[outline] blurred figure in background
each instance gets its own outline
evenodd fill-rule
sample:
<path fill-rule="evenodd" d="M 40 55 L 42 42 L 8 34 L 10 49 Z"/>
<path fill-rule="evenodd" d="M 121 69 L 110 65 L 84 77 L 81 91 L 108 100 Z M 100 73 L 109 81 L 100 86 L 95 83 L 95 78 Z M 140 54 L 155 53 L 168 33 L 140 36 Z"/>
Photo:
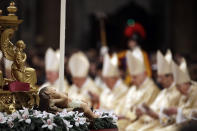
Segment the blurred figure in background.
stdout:
<path fill-rule="evenodd" d="M 115 110 L 116 106 L 117 106 L 124 95 L 126 94 L 128 87 L 125 85 L 120 77 L 118 66 L 118 61 L 117 54 L 114 53 L 110 58 L 109 54 L 105 54 L 104 57 L 102 72 L 102 75 L 104 83 L 106 83 L 103 85 L 107 87 L 103 88 L 103 91 L 100 96 L 100 108 L 107 110 Z"/>
<path fill-rule="evenodd" d="M 155 129 L 158 131 L 178 131 L 181 124 L 185 122 L 189 119 L 191 119 L 191 114 L 193 110 L 196 110 L 197 106 L 197 84 L 191 81 L 190 77 L 188 73 L 186 61 L 183 58 L 180 66 L 177 66 L 173 61 L 172 66 L 173 70 L 173 74 L 177 89 L 178 89 L 181 94 L 181 96 L 179 100 L 178 106 L 176 107 L 173 106 L 168 108 L 164 108 L 163 113 L 166 114 L 168 119 L 174 119 L 175 117 L 175 123 L 167 123 L 170 125 L 166 126 L 163 126 L 161 125 Z"/>
<path fill-rule="evenodd" d="M 162 88 L 159 82 L 158 81 L 158 76 L 157 69 L 158 71 L 157 66 L 158 68 L 157 63 L 157 53 L 155 52 L 153 52 L 149 54 L 150 58 L 150 63 L 152 71 L 152 77 L 154 81 L 161 90 Z"/>
<path fill-rule="evenodd" d="M 108 55 L 108 50 L 109 50 L 107 46 L 103 46 L 100 48 L 100 52 L 97 64 L 96 71 L 96 75 L 95 80 L 94 80 L 96 85 L 102 89 L 102 90 L 105 89 L 106 86 L 104 84 L 106 83 L 104 83 L 102 74 L 103 62 L 104 60 L 103 59 L 105 55 Z"/>
<path fill-rule="evenodd" d="M 132 51 L 136 48 L 141 48 L 140 45 L 144 41 L 146 37 L 146 33 L 143 26 L 139 23 L 134 21 L 133 19 L 129 19 L 127 23 L 128 25 L 125 29 L 124 34 L 127 39 L 127 42 L 128 50 Z M 152 71 L 150 65 L 149 59 L 147 54 L 143 49 L 142 51 L 144 60 L 146 71 L 148 76 L 151 77 L 152 75 Z M 120 61 L 120 65 L 125 63 L 127 63 L 123 61 L 126 61 L 126 56 L 127 50 L 125 51 L 123 51 L 118 54 L 119 60 Z M 129 86 L 132 82 L 132 79 L 129 74 L 127 69 L 126 72 L 126 76 L 125 81 Z"/>
<path fill-rule="evenodd" d="M 60 58 L 60 54 L 59 50 L 54 51 L 52 48 L 48 48 L 45 55 L 45 64 L 46 78 L 46 82 L 40 87 L 44 87 L 48 86 L 53 87 L 59 92 L 60 91 L 59 88 L 59 68 Z M 69 86 L 67 81 L 65 79 L 64 82 L 64 91 L 62 92 L 67 93 L 68 91 Z"/>
<path fill-rule="evenodd" d="M 143 54 L 140 48 L 136 48 L 132 51 L 127 51 L 126 57 L 127 59 L 127 64 L 131 78 L 132 76 L 134 86 L 131 86 L 127 94 L 119 106 L 119 115 L 121 115 L 125 118 L 118 123 L 119 126 L 121 130 L 125 130 L 125 127 L 130 123 L 131 125 L 130 121 L 137 120 L 140 115 L 141 109 L 140 110 L 141 105 L 145 103 L 145 104 L 150 105 L 154 100 L 159 92 L 159 91 L 158 87 L 154 84 L 153 80 L 148 76 L 146 71 L 144 59 Z"/>
<path fill-rule="evenodd" d="M 94 49 L 89 49 L 86 53 L 86 55 L 88 58 L 90 64 L 89 71 L 89 77 L 90 75 L 91 79 L 95 79 L 96 75 L 96 64 L 98 63 L 96 63 L 99 57 L 98 58 L 97 51 Z"/>
<path fill-rule="evenodd" d="M 157 52 L 157 72 L 159 81 L 163 87 L 164 89 L 161 91 L 160 92 L 154 101 L 150 106 L 144 105 L 143 106 L 144 109 L 143 114 L 138 121 L 133 124 L 133 128 L 132 131 L 151 131 L 161 123 L 161 124 L 164 123 L 163 118 L 165 118 L 165 115 L 161 113 L 164 108 L 167 108 L 173 106 L 177 106 L 179 102 L 180 97 L 180 93 L 179 92 L 176 88 L 173 77 L 172 64 L 172 55 L 169 49 L 164 57 L 160 51 Z"/>
<path fill-rule="evenodd" d="M 102 63 L 98 63 L 96 69 L 96 78 L 94 80 L 95 84 L 100 88 L 102 89 L 100 90 L 103 90 L 107 87 L 103 84 L 105 84 L 103 80 L 102 72 L 103 64 Z"/>
<path fill-rule="evenodd" d="M 70 88 L 68 92 L 68 95 L 73 99 L 77 99 L 82 100 L 86 102 L 90 105 L 94 107 L 94 108 L 98 108 L 99 104 L 99 99 L 100 91 L 93 81 L 88 75 L 90 64 L 87 57 L 86 57 L 84 53 L 80 52 L 73 53 L 69 60 L 68 64 L 72 77 L 72 81 L 73 83 Z"/>

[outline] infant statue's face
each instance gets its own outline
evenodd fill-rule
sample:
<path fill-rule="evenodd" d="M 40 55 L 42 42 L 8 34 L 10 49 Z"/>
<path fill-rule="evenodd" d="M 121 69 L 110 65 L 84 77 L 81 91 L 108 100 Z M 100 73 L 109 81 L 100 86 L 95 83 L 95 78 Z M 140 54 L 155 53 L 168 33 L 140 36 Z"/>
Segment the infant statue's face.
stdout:
<path fill-rule="evenodd" d="M 60 96 L 56 90 L 50 87 L 49 86 L 45 92 L 48 96 L 49 95 L 50 98 L 53 99 L 58 98 Z"/>

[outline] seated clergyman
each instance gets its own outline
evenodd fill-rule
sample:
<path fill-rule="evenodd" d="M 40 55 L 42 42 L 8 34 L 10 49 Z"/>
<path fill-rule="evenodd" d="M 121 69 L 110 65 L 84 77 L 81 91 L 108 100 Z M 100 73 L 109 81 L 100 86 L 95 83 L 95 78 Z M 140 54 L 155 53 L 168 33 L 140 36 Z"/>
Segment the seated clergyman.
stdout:
<path fill-rule="evenodd" d="M 45 87 L 41 89 L 39 93 L 40 100 L 39 109 L 42 111 L 48 111 L 59 112 L 63 110 L 65 108 L 73 108 L 82 109 L 85 115 L 90 118 L 96 118 L 96 115 L 92 112 L 88 106 L 88 104 L 84 102 L 79 100 L 75 100 L 69 99 L 67 94 L 60 93 L 53 89 L 54 88 L 47 87 Z"/>

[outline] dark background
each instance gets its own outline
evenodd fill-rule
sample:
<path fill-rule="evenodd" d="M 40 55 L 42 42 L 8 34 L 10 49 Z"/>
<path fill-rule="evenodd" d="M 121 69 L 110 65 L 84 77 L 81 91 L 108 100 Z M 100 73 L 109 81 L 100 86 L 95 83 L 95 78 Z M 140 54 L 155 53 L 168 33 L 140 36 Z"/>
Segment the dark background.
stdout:
<path fill-rule="evenodd" d="M 165 49 L 169 48 L 176 52 L 194 57 L 196 53 L 196 36 L 197 32 L 196 29 L 197 17 L 196 13 L 197 1 L 193 0 L 185 1 L 187 0 L 67 0 L 67 20 L 66 49 L 69 50 L 74 48 L 78 48 L 86 50 L 90 48 L 98 48 L 100 40 L 98 20 L 96 16 L 96 12 L 104 12 L 107 16 L 105 20 L 107 33 L 107 42 L 109 46 L 119 47 L 123 47 L 124 41 L 123 30 L 128 19 L 131 18 L 141 23 L 145 28 L 148 36 L 146 42 L 142 47 L 149 52 L 159 49 L 165 50 Z M 25 20 L 21 25 L 17 35 L 19 39 L 23 39 L 30 46 L 42 46 L 46 47 L 51 46 L 58 49 L 59 43 L 60 0 L 14 0 L 18 8 L 18 16 Z M 0 0 L 0 8 L 4 10 L 4 15 L 6 12 L 5 8 L 9 5 L 10 0 Z"/>
<path fill-rule="evenodd" d="M 127 47 L 124 39 L 123 31 L 126 25 L 127 20 L 130 18 L 134 19 L 143 25 L 147 33 L 147 38 L 145 42 L 142 46 L 149 54 L 159 49 L 165 52 L 168 48 L 172 50 L 174 54 L 179 54 L 186 57 L 192 71 L 192 73 L 196 73 L 197 55 L 197 42 L 196 44 L 197 36 L 197 14 L 196 16 L 197 8 L 197 0 L 67 0 L 67 15 L 66 19 L 67 23 L 66 36 L 66 54 L 73 50 L 78 49 L 86 51 L 93 48 L 94 49 L 99 50 L 100 46 L 100 38 L 98 18 L 96 16 L 96 12 L 104 12 L 106 16 L 105 23 L 106 23 L 107 41 L 108 47 L 121 50 Z M 15 1 L 18 8 L 17 16 L 25 21 L 20 26 L 15 39 L 23 39 L 27 45 L 28 49 L 35 49 L 30 51 L 30 54 L 35 53 L 41 57 L 44 57 L 45 50 L 49 47 L 58 48 L 59 46 L 60 0 L 12 0 Z M 4 15 L 7 14 L 6 9 L 10 2 L 9 0 L 0 0 L 0 7 L 3 11 Z"/>

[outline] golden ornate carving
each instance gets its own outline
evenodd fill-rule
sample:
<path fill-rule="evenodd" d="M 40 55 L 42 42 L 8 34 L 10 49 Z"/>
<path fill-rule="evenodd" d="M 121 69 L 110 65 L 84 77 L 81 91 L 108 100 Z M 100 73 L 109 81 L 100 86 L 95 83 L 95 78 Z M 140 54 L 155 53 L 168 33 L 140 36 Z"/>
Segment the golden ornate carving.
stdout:
<path fill-rule="evenodd" d="M 3 78 L 3 75 L 1 71 L 0 72 L 0 111 L 4 112 L 11 113 L 15 111 L 24 107 L 29 108 L 31 108 L 35 106 L 35 105 L 39 105 L 39 98 L 37 94 L 38 90 L 34 87 L 37 81 L 35 69 L 27 67 L 26 67 L 25 63 L 27 58 L 26 54 L 24 51 L 26 45 L 25 44 L 22 40 L 17 41 L 16 45 L 12 43 L 11 40 L 20 23 L 22 23 L 22 20 L 19 20 L 17 16 L 15 14 L 17 10 L 17 9 L 14 2 L 11 2 L 9 7 L 7 7 L 8 12 L 9 12 L 8 16 L 1 16 L 2 11 L 0 11 L 0 49 L 2 52 L 4 57 L 9 60 L 13 61 L 11 68 L 12 79 Z M 3 86 L 8 83 L 14 81 L 18 81 L 22 82 L 29 83 L 31 88 L 30 91 L 26 92 L 12 92 L 3 90 Z"/>
<path fill-rule="evenodd" d="M 35 69 L 26 67 L 25 65 L 26 59 L 27 58 L 25 53 L 22 51 L 24 50 L 26 46 L 24 42 L 21 40 L 17 41 L 16 46 L 10 41 L 14 33 L 14 29 L 10 28 L 8 28 L 3 31 L 1 35 L 1 41 L 0 46 L 4 57 L 9 60 L 13 61 L 11 68 L 12 79 L 17 81 L 29 83 L 31 88 L 34 88 L 37 81 Z"/>
<path fill-rule="evenodd" d="M 9 13 L 8 15 L 11 16 L 15 15 L 15 14 L 17 10 L 17 9 L 14 2 L 11 2 L 9 7 L 7 7 L 7 9 Z"/>
<path fill-rule="evenodd" d="M 24 92 L 16 92 L 4 91 L 0 91 L 0 111 L 3 112 L 11 113 L 16 111 L 16 110 L 20 109 L 24 107 L 28 108 L 32 108 L 38 105 L 37 102 L 39 98 L 38 99 L 37 91 L 35 90 L 30 90 L 32 91 Z"/>
<path fill-rule="evenodd" d="M 15 80 L 23 82 L 30 83 L 30 87 L 34 88 L 37 81 L 35 69 L 26 67 L 25 65 L 26 59 L 26 55 L 23 51 L 25 47 L 24 41 L 20 40 L 16 43 L 16 46 L 14 52 L 14 61 L 11 67 L 11 70 L 12 78 Z"/>

